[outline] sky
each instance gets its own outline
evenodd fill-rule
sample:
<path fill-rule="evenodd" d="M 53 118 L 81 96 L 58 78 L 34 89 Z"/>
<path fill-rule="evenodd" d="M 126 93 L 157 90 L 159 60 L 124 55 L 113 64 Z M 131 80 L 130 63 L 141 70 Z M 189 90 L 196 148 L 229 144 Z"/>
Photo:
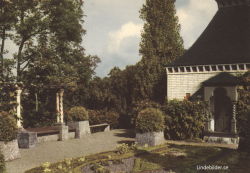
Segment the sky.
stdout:
<path fill-rule="evenodd" d="M 123 69 L 128 65 L 134 64 L 140 60 L 139 50 L 139 46 L 143 22 L 139 17 L 139 11 L 146 0 L 85 0 L 84 8 L 85 16 L 84 28 L 88 31 L 84 37 L 83 45 L 86 50 L 86 53 L 92 55 L 97 55 L 101 60 L 101 61 L 96 70 L 96 75 L 102 77 L 106 76 L 112 68 L 116 66 Z M 217 5 L 215 0 L 176 0 L 176 5 L 177 15 L 179 18 L 179 22 L 181 25 L 181 35 L 184 41 L 185 48 L 189 48 L 199 36 L 217 11 Z"/>

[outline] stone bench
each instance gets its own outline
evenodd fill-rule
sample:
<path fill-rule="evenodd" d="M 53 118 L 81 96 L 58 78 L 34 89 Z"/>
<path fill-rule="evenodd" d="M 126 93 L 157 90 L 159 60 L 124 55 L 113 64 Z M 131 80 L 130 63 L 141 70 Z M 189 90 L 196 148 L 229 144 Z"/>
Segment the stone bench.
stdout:
<path fill-rule="evenodd" d="M 104 132 L 109 131 L 110 131 L 110 125 L 106 123 L 101 124 L 93 125 L 90 126 L 91 132 L 96 132 L 96 129 L 101 129 L 99 128 L 103 129 Z"/>
<path fill-rule="evenodd" d="M 61 140 L 59 141 L 67 140 L 69 138 L 68 133 L 68 126 L 67 126 L 64 124 L 61 125 L 45 127 L 35 128 L 31 128 L 25 129 L 30 132 L 35 132 L 37 135 L 38 141 L 52 141 Z"/>

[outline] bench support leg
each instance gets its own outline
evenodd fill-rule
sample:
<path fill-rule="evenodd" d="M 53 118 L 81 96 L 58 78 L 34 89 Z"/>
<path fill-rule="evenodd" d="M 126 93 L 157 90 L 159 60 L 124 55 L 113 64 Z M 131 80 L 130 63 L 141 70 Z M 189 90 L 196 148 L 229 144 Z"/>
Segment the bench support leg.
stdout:
<path fill-rule="evenodd" d="M 60 130 L 59 139 L 61 141 L 67 140 L 69 138 L 68 131 L 68 126 L 67 126 L 64 124 L 63 124 L 59 126 Z"/>
<path fill-rule="evenodd" d="M 104 132 L 110 131 L 110 125 L 108 125 L 104 128 Z"/>

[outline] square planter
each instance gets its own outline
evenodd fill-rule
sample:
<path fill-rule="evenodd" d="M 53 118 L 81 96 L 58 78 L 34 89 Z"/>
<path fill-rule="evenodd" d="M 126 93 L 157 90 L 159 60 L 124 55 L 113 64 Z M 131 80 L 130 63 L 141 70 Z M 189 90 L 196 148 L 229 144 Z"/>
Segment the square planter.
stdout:
<path fill-rule="evenodd" d="M 10 161 L 16 159 L 21 158 L 21 156 L 18 145 L 18 141 L 17 140 L 13 140 L 8 142 L 0 141 L 0 148 L 4 156 L 5 160 L 6 161 Z"/>
<path fill-rule="evenodd" d="M 18 144 L 19 148 L 31 148 L 35 147 L 35 146 L 37 143 L 37 133 L 35 132 L 21 131 L 17 134 Z"/>
<path fill-rule="evenodd" d="M 150 146 L 154 146 L 164 144 L 165 140 L 164 137 L 164 133 L 162 132 L 149 132 L 145 133 L 136 133 L 136 137 L 135 142 L 139 145 L 144 146 L 146 144 Z"/>
<path fill-rule="evenodd" d="M 71 129 L 75 129 L 75 138 L 81 138 L 86 135 L 91 133 L 90 130 L 89 121 L 80 121 L 76 122 L 69 122 L 68 125 L 70 128 Z"/>

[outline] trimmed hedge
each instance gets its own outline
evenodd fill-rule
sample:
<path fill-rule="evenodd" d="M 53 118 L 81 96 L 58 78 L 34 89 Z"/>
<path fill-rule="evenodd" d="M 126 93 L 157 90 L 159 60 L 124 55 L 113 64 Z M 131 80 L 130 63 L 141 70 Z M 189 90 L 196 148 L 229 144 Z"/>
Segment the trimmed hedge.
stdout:
<path fill-rule="evenodd" d="M 10 113 L 4 112 L 0 112 L 0 141 L 4 141 L 6 142 L 11 141 L 17 138 L 17 134 L 18 130 L 17 126 L 16 121 L 13 117 L 10 117 L 12 116 L 8 114 Z"/>
<path fill-rule="evenodd" d="M 88 111 L 83 107 L 81 106 L 74 106 L 76 107 L 72 107 L 66 114 L 66 121 L 84 121 L 89 119 Z"/>
<path fill-rule="evenodd" d="M 136 132 L 140 133 L 153 132 L 158 132 L 163 131 L 165 127 L 164 122 L 165 124 L 164 116 L 163 112 L 159 109 L 153 108 L 146 108 L 139 112 L 139 113 L 136 120 Z"/>
<path fill-rule="evenodd" d="M 250 146 L 249 148 L 250 144 L 250 110 L 247 110 L 249 111 L 245 113 L 246 120 L 245 124 L 242 128 L 243 131 L 244 129 L 244 133 L 241 133 L 239 145 L 238 149 L 241 151 L 244 151 L 250 153 Z"/>
<path fill-rule="evenodd" d="M 167 117 L 165 133 L 165 137 L 169 139 L 178 140 L 191 139 L 200 137 L 202 135 L 205 125 L 206 116 L 205 114 L 206 104 L 203 102 L 193 102 L 185 100 L 184 101 L 172 100 L 171 100 L 164 105 L 163 109 Z"/>
<path fill-rule="evenodd" d="M 0 173 L 4 173 L 5 171 L 5 162 L 3 154 L 2 154 L 0 150 Z"/>
<path fill-rule="evenodd" d="M 118 128 L 119 121 L 118 123 L 119 114 L 118 113 L 113 111 L 97 110 L 88 110 L 89 114 L 89 119 L 90 125 L 94 125 L 98 124 L 107 123 L 109 124 L 111 128 Z"/>

